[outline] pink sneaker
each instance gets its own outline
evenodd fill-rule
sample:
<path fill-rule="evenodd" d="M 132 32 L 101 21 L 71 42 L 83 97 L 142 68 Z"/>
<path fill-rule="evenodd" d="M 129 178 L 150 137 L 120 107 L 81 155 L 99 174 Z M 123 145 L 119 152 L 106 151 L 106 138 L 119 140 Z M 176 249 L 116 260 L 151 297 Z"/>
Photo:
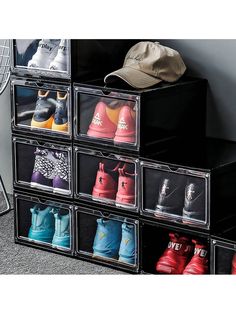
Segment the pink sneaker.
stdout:
<path fill-rule="evenodd" d="M 136 114 L 134 110 L 128 105 L 124 105 L 120 110 L 118 124 L 114 139 L 114 142 L 123 143 L 135 143 L 136 137 Z"/>
<path fill-rule="evenodd" d="M 107 138 L 112 139 L 114 138 L 117 127 L 118 120 L 119 116 L 119 113 L 121 109 L 120 107 L 114 109 L 107 106 L 104 102 L 100 101 L 96 106 L 93 117 L 92 121 L 87 132 L 87 135 L 92 137 L 101 138 Z"/>

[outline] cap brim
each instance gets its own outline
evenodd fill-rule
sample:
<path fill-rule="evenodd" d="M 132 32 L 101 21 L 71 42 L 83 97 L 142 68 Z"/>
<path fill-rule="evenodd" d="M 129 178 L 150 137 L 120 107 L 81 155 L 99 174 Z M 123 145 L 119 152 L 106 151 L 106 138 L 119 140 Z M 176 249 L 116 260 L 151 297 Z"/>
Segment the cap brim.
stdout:
<path fill-rule="evenodd" d="M 107 83 L 111 82 L 114 76 L 118 77 L 123 80 L 130 85 L 135 88 L 145 88 L 150 87 L 160 82 L 161 82 L 161 80 L 136 69 L 127 66 L 120 69 L 109 74 L 104 78 L 104 82 Z"/>

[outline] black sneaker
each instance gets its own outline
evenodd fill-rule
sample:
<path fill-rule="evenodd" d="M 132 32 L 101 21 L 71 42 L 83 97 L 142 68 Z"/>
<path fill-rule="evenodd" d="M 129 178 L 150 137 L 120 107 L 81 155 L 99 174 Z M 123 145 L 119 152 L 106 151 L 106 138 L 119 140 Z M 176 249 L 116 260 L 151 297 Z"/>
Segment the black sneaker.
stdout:
<path fill-rule="evenodd" d="M 169 179 L 171 178 L 164 178 L 160 186 L 159 195 L 157 203 L 155 209 L 155 213 L 154 211 L 155 216 L 159 216 L 159 214 L 165 213 L 169 214 L 180 215 L 182 216 L 182 212 L 184 203 L 184 195 L 185 181 L 183 177 L 181 176 L 176 176 L 176 177 Z"/>
<path fill-rule="evenodd" d="M 189 181 L 185 189 L 185 201 L 183 211 L 183 223 L 184 221 L 185 223 L 184 218 L 193 219 L 195 219 L 203 221 L 205 220 L 205 187 L 204 180 L 202 179 L 197 179 L 197 181 L 193 179 L 193 180 Z"/>

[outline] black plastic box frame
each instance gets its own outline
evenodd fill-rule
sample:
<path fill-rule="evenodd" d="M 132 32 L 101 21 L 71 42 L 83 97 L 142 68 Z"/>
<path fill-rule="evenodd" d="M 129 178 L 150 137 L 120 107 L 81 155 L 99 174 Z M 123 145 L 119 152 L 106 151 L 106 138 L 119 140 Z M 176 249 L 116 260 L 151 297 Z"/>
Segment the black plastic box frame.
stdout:
<path fill-rule="evenodd" d="M 74 84 L 75 119 L 74 132 L 75 141 L 82 145 L 87 145 L 90 143 L 97 147 L 105 147 L 109 148 L 113 151 L 123 152 L 127 154 L 146 155 L 152 152 L 159 151 L 170 146 L 178 137 L 188 138 L 192 140 L 196 138 L 201 138 L 205 136 L 206 102 L 206 97 L 207 81 L 203 79 L 187 77 L 169 85 L 164 83 L 156 87 L 143 90 L 136 90 L 126 86 L 121 85 L 120 89 L 110 86 L 105 86 L 102 80 L 95 81 L 84 83 Z M 133 109 L 135 134 L 132 140 L 116 141 L 116 137 L 110 138 L 91 136 L 89 130 L 91 122 L 95 119 L 94 115 L 96 108 L 101 102 L 111 107 L 114 112 L 118 108 L 124 108 L 128 103 Z"/>

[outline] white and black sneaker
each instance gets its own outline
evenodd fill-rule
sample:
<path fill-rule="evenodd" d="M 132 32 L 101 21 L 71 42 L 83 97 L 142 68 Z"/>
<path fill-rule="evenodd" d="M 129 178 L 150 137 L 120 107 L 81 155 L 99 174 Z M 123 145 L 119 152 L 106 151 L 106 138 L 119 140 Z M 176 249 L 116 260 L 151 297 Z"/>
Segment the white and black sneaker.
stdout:
<path fill-rule="evenodd" d="M 204 221 L 205 217 L 205 187 L 204 180 L 200 179 L 194 181 L 194 179 L 189 181 L 186 187 L 185 192 L 185 201 L 183 211 L 183 222 L 186 222 L 186 218 L 189 219 L 199 220 Z"/>
<path fill-rule="evenodd" d="M 50 64 L 55 58 L 57 54 L 58 50 L 59 40 L 45 39 L 40 40 L 40 41 L 36 52 L 28 63 L 28 67 L 39 68 L 48 69 L 48 68 Z"/>
<path fill-rule="evenodd" d="M 157 203 L 155 209 L 154 215 L 157 216 L 164 213 L 165 214 L 182 215 L 183 206 L 184 202 L 184 191 L 185 185 L 184 180 L 181 175 L 179 178 L 175 177 L 176 178 L 164 178 L 161 184 L 160 185 L 159 195 Z"/>
<path fill-rule="evenodd" d="M 54 60 L 50 63 L 49 68 L 50 70 L 59 71 L 67 71 L 68 64 L 67 60 L 68 56 L 68 47 L 67 40 L 65 39 L 61 39 L 59 46 L 58 51 L 56 55 Z"/>

